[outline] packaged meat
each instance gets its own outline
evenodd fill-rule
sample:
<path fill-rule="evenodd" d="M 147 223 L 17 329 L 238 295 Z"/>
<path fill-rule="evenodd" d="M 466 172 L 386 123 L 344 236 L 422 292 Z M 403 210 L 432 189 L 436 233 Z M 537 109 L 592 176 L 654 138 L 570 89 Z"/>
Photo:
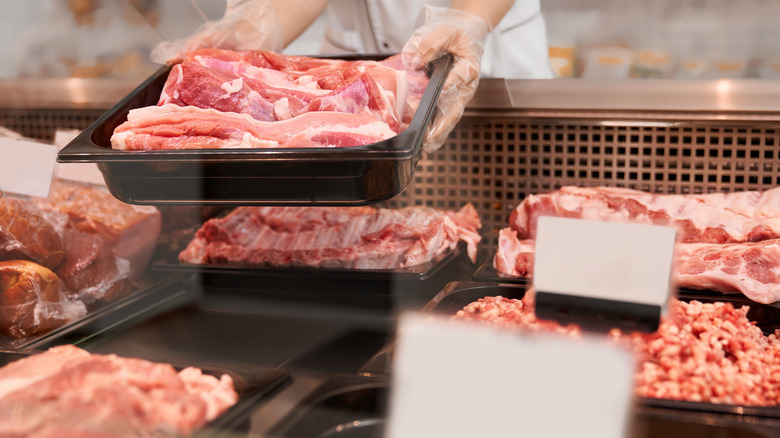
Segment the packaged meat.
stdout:
<path fill-rule="evenodd" d="M 59 211 L 68 215 L 73 226 L 81 231 L 98 234 L 111 243 L 115 256 L 129 262 L 129 279 L 139 278 L 148 265 L 160 234 L 162 221 L 159 210 L 151 206 L 139 206 L 127 204 L 118 200 L 105 190 L 94 187 L 58 182 L 53 184 L 48 201 Z"/>
<path fill-rule="evenodd" d="M 112 245 L 102 234 L 85 232 L 73 226 L 67 226 L 63 234 L 64 243 L 67 250 L 66 255 L 56 272 L 65 287 L 66 295 L 74 300 L 79 300 L 88 306 L 102 302 L 109 302 L 121 297 L 131 290 L 130 283 L 128 279 L 130 272 L 130 263 L 126 260 L 115 256 Z"/>
<path fill-rule="evenodd" d="M 203 373 L 199 368 L 187 367 L 178 371 L 172 365 L 113 355 L 92 354 L 73 346 L 67 345 L 52 348 L 47 351 L 15 361 L 0 369 L 0 430 L 9 436 L 90 436 L 113 437 L 142 436 L 185 436 L 193 433 L 237 403 L 239 396 L 229 373 L 216 376 Z"/>
<path fill-rule="evenodd" d="M 0 196 L 0 260 L 15 259 L 27 259 L 35 261 L 51 269 L 56 268 L 61 262 L 65 255 L 62 239 L 62 232 L 68 220 L 66 215 L 53 211 L 46 211 L 38 207 L 34 201 L 8 196 Z"/>
<path fill-rule="evenodd" d="M 299 266 L 356 269 L 387 269 L 419 265 L 431 260 L 438 255 L 454 249 L 461 240 L 466 243 L 469 257 L 475 261 L 481 223 L 474 207 L 468 203 L 458 211 L 442 211 L 424 207 L 411 207 L 397 210 L 366 207 L 353 208 L 333 207 L 239 207 L 224 217 L 209 220 L 198 230 L 194 238 L 179 256 L 181 263 L 247 266 Z"/>
<path fill-rule="evenodd" d="M 59 279 L 55 273 L 43 266 L 27 260 L 0 261 L 0 331 L 16 339 L 48 331 L 61 326 L 73 319 L 83 316 L 86 312 L 84 304 L 79 301 L 69 301 L 63 292 Z"/>
<path fill-rule="evenodd" d="M 111 141 L 112 148 L 129 150 L 228 148 L 287 148 L 345 147 L 372 144 L 389 138 L 407 128 L 429 80 L 425 73 L 403 68 L 403 62 L 385 61 L 322 59 L 257 51 L 237 51 L 204 49 L 188 53 L 181 62 L 172 67 L 157 104 L 131 110 L 126 122 L 115 128 Z"/>

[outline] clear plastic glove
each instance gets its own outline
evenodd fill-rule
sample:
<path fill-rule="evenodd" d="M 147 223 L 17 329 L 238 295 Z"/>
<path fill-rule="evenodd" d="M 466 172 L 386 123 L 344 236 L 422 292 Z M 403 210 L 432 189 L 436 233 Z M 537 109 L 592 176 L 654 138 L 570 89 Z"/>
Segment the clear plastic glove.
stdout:
<path fill-rule="evenodd" d="M 155 47 L 151 54 L 152 61 L 161 64 L 173 64 L 179 62 L 187 52 L 205 48 L 216 48 L 236 50 L 256 50 L 281 51 L 283 44 L 282 30 L 272 4 L 270 0 L 228 0 L 225 14 L 221 20 L 207 22 L 200 26 L 192 36 L 179 40 L 162 42 Z"/>
<path fill-rule="evenodd" d="M 429 126 L 424 144 L 424 151 L 431 152 L 439 149 L 462 116 L 465 107 L 476 91 L 480 75 L 481 59 L 489 29 L 486 21 L 475 15 L 457 10 L 425 5 L 421 12 L 424 22 L 415 31 L 402 50 L 405 62 L 413 68 L 420 68 L 448 52 L 454 56 L 454 63 L 442 89 L 437 103 L 433 119 Z"/>

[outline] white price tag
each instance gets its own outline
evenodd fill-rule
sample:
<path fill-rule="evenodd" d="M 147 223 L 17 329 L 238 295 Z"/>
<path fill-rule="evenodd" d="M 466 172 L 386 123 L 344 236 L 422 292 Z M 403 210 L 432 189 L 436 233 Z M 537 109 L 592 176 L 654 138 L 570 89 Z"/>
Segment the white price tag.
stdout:
<path fill-rule="evenodd" d="M 78 182 L 96 185 L 105 185 L 105 181 L 102 174 L 98 168 L 96 163 L 58 163 L 56 167 L 56 174 L 58 178 Z M 62 149 L 81 132 L 77 130 L 57 130 L 55 133 L 55 138 L 54 142 L 58 150 Z"/>
<path fill-rule="evenodd" d="M 51 145 L 19 139 L 0 138 L 0 190 L 20 194 L 37 197 L 48 197 L 56 159 L 57 149 Z"/>
<path fill-rule="evenodd" d="M 386 435 L 390 438 L 472 437 L 585 437 L 616 438 L 625 436 L 632 403 L 634 358 L 628 351 L 601 338 L 582 337 L 577 339 L 552 335 L 524 334 L 471 323 L 459 323 L 417 314 L 405 314 L 400 319 Z"/>
<path fill-rule="evenodd" d="M 554 217 L 540 217 L 538 222 L 533 282 L 536 290 L 551 293 L 644 304 L 665 308 L 669 295 L 676 229 L 669 227 L 627 223 L 618 223 Z"/>

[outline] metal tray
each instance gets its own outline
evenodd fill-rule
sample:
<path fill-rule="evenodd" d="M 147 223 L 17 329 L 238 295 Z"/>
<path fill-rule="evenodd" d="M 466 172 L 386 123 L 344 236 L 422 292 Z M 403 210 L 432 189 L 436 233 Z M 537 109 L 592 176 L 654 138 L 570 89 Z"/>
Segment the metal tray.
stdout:
<path fill-rule="evenodd" d="M 156 271 L 187 273 L 194 276 L 194 282 L 206 296 L 235 297 L 291 302 L 298 304 L 324 305 L 371 311 L 386 316 L 403 309 L 422 308 L 444 285 L 460 277 L 471 263 L 468 259 L 463 245 L 458 245 L 455 249 L 442 254 L 430 262 L 406 268 L 388 269 L 348 269 L 262 266 L 252 267 L 183 264 L 175 260 L 155 261 L 150 268 Z"/>
<path fill-rule="evenodd" d="M 248 433 L 250 429 L 251 415 L 258 404 L 285 385 L 290 382 L 290 376 L 282 370 L 271 368 L 259 368 L 241 371 L 218 367 L 198 366 L 203 372 L 217 377 L 223 374 L 227 374 L 231 376 L 234 382 L 234 387 L 239 396 L 237 403 L 232 406 L 215 419 L 205 425 L 194 434 L 195 437 L 204 437 L 232 436 L 236 433 Z M 0 367 L 13 361 L 42 352 L 38 350 L 24 349 L 26 350 L 0 350 Z M 185 368 L 188 364 L 171 364 L 178 370 Z"/>
<path fill-rule="evenodd" d="M 120 324 L 128 318 L 134 315 L 142 314 L 146 317 L 151 317 L 159 311 L 180 305 L 184 302 L 191 302 L 194 298 L 185 290 L 181 288 L 183 276 L 175 274 L 156 275 L 151 286 L 140 288 L 117 300 L 89 309 L 87 314 L 83 317 L 69 322 L 51 331 L 28 337 L 18 339 L 0 335 L 0 348 L 37 348 L 56 344 L 58 340 L 67 337 L 76 338 L 94 336 L 106 329 Z"/>
<path fill-rule="evenodd" d="M 103 174 L 108 189 L 118 199 L 131 204 L 211 204 L 234 205 L 366 205 L 389 199 L 399 193 L 410 181 L 422 152 L 422 142 L 436 102 L 453 59 L 448 55 L 430 63 L 430 81 L 409 127 L 399 134 L 384 141 L 362 146 L 343 148 L 215 149 L 130 152 L 111 149 L 110 138 L 115 128 L 126 120 L 128 112 L 132 109 L 156 104 L 170 68 L 166 67 L 159 70 L 81 133 L 58 153 L 58 163 L 96 163 Z M 341 59 L 377 59 L 369 56 Z"/>
<path fill-rule="evenodd" d="M 470 303 L 487 296 L 501 296 L 512 299 L 521 299 L 525 294 L 526 288 L 521 286 L 488 284 L 473 282 L 454 282 L 447 285 L 424 309 L 425 311 L 451 315 L 455 313 Z M 682 401 L 652 398 L 639 398 L 639 405 L 663 408 L 671 408 L 680 410 L 761 417 L 780 420 L 780 406 L 764 407 L 744 406 Z M 743 297 L 714 297 L 710 295 L 701 295 L 687 294 L 678 298 L 684 301 L 698 300 L 704 302 L 726 301 L 731 303 L 736 307 L 746 305 L 751 307 L 746 317 L 753 321 L 767 334 L 773 333 L 775 329 L 780 329 L 780 308 L 760 304 Z M 372 365 L 370 369 L 362 369 L 373 374 L 378 373 L 382 364 L 388 364 L 390 359 L 375 357 L 368 363 Z"/>

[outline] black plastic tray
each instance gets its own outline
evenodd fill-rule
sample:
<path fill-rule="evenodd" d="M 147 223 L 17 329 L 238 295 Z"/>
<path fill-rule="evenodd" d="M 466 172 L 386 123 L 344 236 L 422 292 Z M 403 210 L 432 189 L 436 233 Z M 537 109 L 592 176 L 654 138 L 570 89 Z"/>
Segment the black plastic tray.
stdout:
<path fill-rule="evenodd" d="M 224 374 L 230 375 L 234 382 L 234 387 L 239 396 L 238 401 L 219 416 L 199 429 L 193 436 L 198 437 L 215 437 L 225 434 L 248 433 L 250 429 L 251 415 L 258 404 L 290 381 L 290 376 L 284 371 L 272 368 L 260 368 L 238 371 L 224 368 L 195 365 L 205 373 L 218 377 Z M 13 361 L 42 352 L 38 350 L 26 349 L 24 350 L 0 350 L 0 367 Z M 175 369 L 180 370 L 189 365 L 183 364 L 173 364 Z"/>
<path fill-rule="evenodd" d="M 158 310 L 180 305 L 182 302 L 193 301 L 194 297 L 181 288 L 184 276 L 173 274 L 155 277 L 154 283 L 150 286 L 140 288 L 117 300 L 91 308 L 85 316 L 69 322 L 51 331 L 19 339 L 4 336 L 0 336 L 0 348 L 36 348 L 53 345 L 59 340 L 65 337 L 84 337 L 93 336 L 105 329 L 119 324 L 128 317 L 146 312 L 145 316 L 151 317 L 154 313 L 147 310 L 153 307 Z"/>
<path fill-rule="evenodd" d="M 365 377 L 346 374 L 333 375 L 298 404 L 292 412 L 272 427 L 269 436 L 296 438 L 313 438 L 382 437 L 384 433 L 389 387 L 387 379 Z"/>
<path fill-rule="evenodd" d="M 447 285 L 424 309 L 425 311 L 452 315 L 470 303 L 487 296 L 501 296 L 512 299 L 521 299 L 525 294 L 526 288 L 521 286 L 489 284 L 473 282 L 454 282 Z M 780 406 L 765 407 L 742 406 L 697 402 L 677 401 L 673 400 L 652 398 L 639 398 L 640 404 L 646 406 L 687 410 L 692 411 L 766 417 L 780 420 Z M 747 305 L 751 307 L 746 317 L 753 321 L 767 334 L 773 333 L 775 329 L 780 329 L 780 308 L 760 304 L 743 297 L 714 297 L 710 295 L 700 295 L 688 294 L 677 298 L 686 301 L 696 300 L 704 302 L 722 301 L 731 303 L 736 307 Z M 363 371 L 369 371 L 373 374 L 378 374 L 382 364 L 389 364 L 389 358 L 374 357 L 370 362 L 371 367 Z"/>
<path fill-rule="evenodd" d="M 389 199 L 399 193 L 410 181 L 422 152 L 422 143 L 440 92 L 452 63 L 449 54 L 430 63 L 430 81 L 409 127 L 394 137 L 370 145 L 342 148 L 218 149 L 148 151 L 141 152 L 111 149 L 110 138 L 115 128 L 126 120 L 128 112 L 132 109 L 156 104 L 170 68 L 166 67 L 159 70 L 81 133 L 58 153 L 58 163 L 95 162 L 102 172 L 109 191 L 120 200 L 134 204 L 211 204 L 234 205 L 366 205 Z M 378 59 L 375 55 L 341 59 Z"/>
<path fill-rule="evenodd" d="M 390 392 L 390 380 L 377 377 L 338 375 L 332 377 L 294 408 L 290 414 L 271 428 L 270 436 L 297 438 L 379 438 L 385 436 L 388 397 Z M 656 437 L 679 438 L 714 436 L 722 438 L 765 438 L 776 437 L 780 431 L 780 423 L 770 419 L 677 410 L 644 406 L 637 406 L 631 416 L 627 436 L 634 438 Z M 522 433 L 522 419 L 526 412 L 518 412 L 518 426 L 516 431 L 506 431 L 507 436 L 513 432 Z"/>
<path fill-rule="evenodd" d="M 456 280 L 469 269 L 463 269 L 470 264 L 463 245 L 458 245 L 455 249 L 442 254 L 430 262 L 406 268 L 388 269 L 350 269 L 287 267 L 244 267 L 182 264 L 175 260 L 154 261 L 151 270 L 193 274 L 195 283 L 205 295 L 240 296 L 245 298 L 292 302 L 302 305 L 324 305 L 372 311 L 378 314 L 389 315 L 401 310 L 421 308 L 449 282 Z"/>

